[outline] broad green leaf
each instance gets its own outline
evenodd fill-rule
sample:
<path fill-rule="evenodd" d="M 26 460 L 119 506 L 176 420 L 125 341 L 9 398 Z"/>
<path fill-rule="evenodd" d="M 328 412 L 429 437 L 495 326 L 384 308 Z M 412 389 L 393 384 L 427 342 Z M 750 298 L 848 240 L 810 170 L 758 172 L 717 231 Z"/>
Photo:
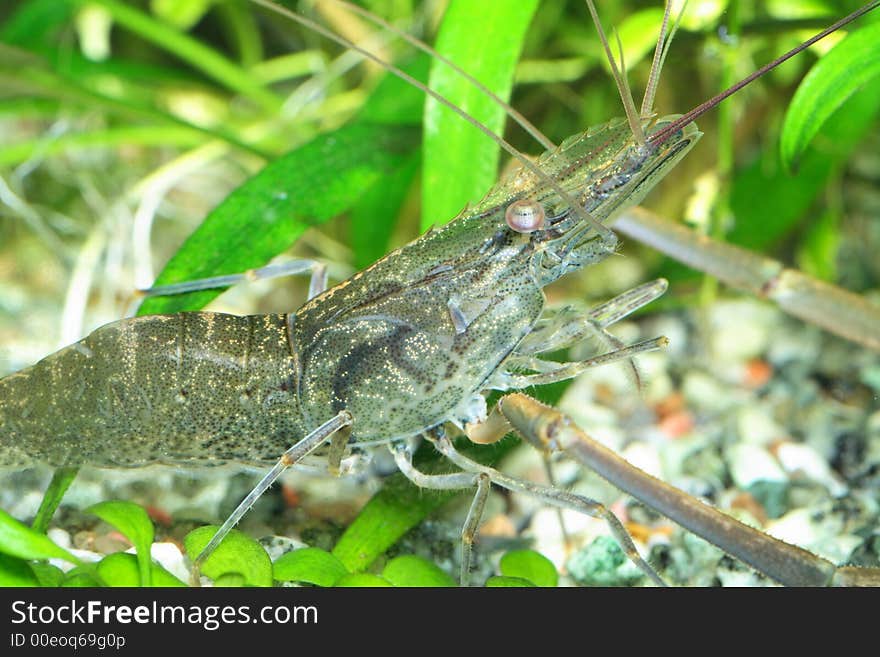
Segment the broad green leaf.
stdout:
<path fill-rule="evenodd" d="M 393 585 L 385 579 L 377 575 L 366 573 L 352 573 L 344 576 L 333 585 L 339 587 L 361 587 L 365 588 L 390 587 Z"/>
<path fill-rule="evenodd" d="M 348 574 L 347 569 L 337 557 L 321 549 L 312 547 L 307 547 L 283 554 L 273 565 L 274 579 L 280 581 L 289 581 L 304 582 L 324 587 L 333 586 L 336 581 Z"/>
<path fill-rule="evenodd" d="M 789 170 L 796 168 L 800 158 L 811 141 L 823 125 L 848 98 L 868 82 L 880 75 L 880 23 L 874 23 L 851 33 L 821 59 L 816 64 L 805 77 L 799 86 L 785 116 L 780 143 L 782 161 Z"/>
<path fill-rule="evenodd" d="M 88 567 L 77 567 L 67 572 L 61 585 L 62 587 L 83 588 L 93 588 L 106 586 L 105 584 L 97 578 L 96 571 L 92 565 Z"/>
<path fill-rule="evenodd" d="M 36 561 L 32 561 L 29 565 L 35 576 L 40 587 L 57 587 L 61 586 L 66 576 L 64 572 L 59 568 L 46 562 Z"/>
<path fill-rule="evenodd" d="M 148 584 L 143 584 L 143 576 L 140 570 L 140 562 L 133 554 L 118 552 L 105 556 L 97 565 L 97 572 L 108 586 L 115 587 L 137 587 L 144 586 L 167 587 L 183 587 L 187 585 L 155 562 L 150 564 L 151 575 Z"/>
<path fill-rule="evenodd" d="M 78 473 L 78 468 L 59 468 L 55 471 L 32 524 L 32 528 L 37 532 L 45 533 L 54 514 L 61 502 L 64 495 Z"/>
<path fill-rule="evenodd" d="M 493 576 L 488 579 L 485 584 L 486 587 L 535 587 L 536 585 L 532 582 L 526 579 L 520 577 L 500 576 Z"/>
<path fill-rule="evenodd" d="M 414 149 L 391 174 L 377 181 L 353 206 L 350 215 L 350 240 L 356 269 L 363 269 L 384 255 L 388 250 L 390 239 L 403 205 L 415 179 L 421 157 L 421 149 Z M 358 116 L 358 120 L 387 124 L 418 125 L 423 113 L 424 97 L 422 92 L 394 75 L 387 75 L 371 94 Z M 420 56 L 402 70 L 417 80 L 424 82 L 427 78 L 429 61 L 426 56 Z"/>
<path fill-rule="evenodd" d="M 0 587 L 36 587 L 41 585 L 38 579 L 28 563 L 24 560 L 2 554 L 0 554 Z"/>
<path fill-rule="evenodd" d="M 169 262 L 156 281 L 158 285 L 222 274 L 237 273 L 261 266 L 290 246 L 308 227 L 328 220 L 349 209 L 365 192 L 399 166 L 410 149 L 416 135 L 412 128 L 356 123 L 323 135 L 274 161 L 234 191 L 210 213 Z M 139 310 L 139 315 L 175 312 L 200 308 L 217 295 L 219 290 L 146 299 Z"/>
<path fill-rule="evenodd" d="M 85 510 L 95 515 L 114 527 L 131 541 L 136 550 L 141 576 L 141 586 L 151 586 L 151 547 L 154 536 L 154 530 L 153 523 L 144 509 L 133 503 L 122 501 L 110 501 L 98 503 Z"/>
<path fill-rule="evenodd" d="M 351 245 L 354 255 L 354 264 L 357 269 L 364 269 L 387 253 L 390 239 L 392 233 L 404 202 L 416 177 L 419 161 L 418 153 L 413 153 L 402 166 L 387 178 L 376 183 L 364 195 L 353 209 L 350 216 L 351 236 Z"/>
<path fill-rule="evenodd" d="M 506 553 L 500 560 L 500 570 L 503 576 L 525 579 L 540 587 L 556 587 L 558 583 L 558 573 L 554 565 L 547 557 L 533 550 L 515 550 Z"/>
<path fill-rule="evenodd" d="M 0 508 L 0 553 L 23 559 L 38 559 L 59 558 L 74 564 L 80 564 L 80 560 L 50 540 L 45 534 L 38 532 L 15 519 L 6 512 Z"/>
<path fill-rule="evenodd" d="M 466 204 L 478 202 L 495 183 L 498 173 L 499 147 L 480 131 L 464 121 L 462 117 L 429 97 L 425 106 L 424 168 L 424 187 L 422 209 L 422 228 L 443 224 L 454 218 Z M 514 72 L 528 27 L 537 6 L 537 0 L 497 0 L 493 2 L 473 2 L 469 0 L 452 0 L 447 8 L 435 48 L 505 100 L 510 97 Z M 467 80 L 438 60 L 432 64 L 430 87 L 495 133 L 502 134 L 505 121 L 504 110 Z"/>
<path fill-rule="evenodd" d="M 880 108 L 880 80 L 874 80 L 837 110 L 832 120 L 825 123 L 820 132 L 820 136 L 801 158 L 797 176 L 792 176 L 786 172 L 780 161 L 779 150 L 767 148 L 761 157 L 736 174 L 731 191 L 730 204 L 737 222 L 727 236 L 731 242 L 747 248 L 760 250 L 776 242 L 792 231 L 824 188 L 826 182 L 872 127 Z"/>
<path fill-rule="evenodd" d="M 232 530 L 202 565 L 201 572 L 217 583 L 223 575 L 232 573 L 242 575 L 245 586 L 272 586 L 272 564 L 264 548 L 256 541 L 240 531 Z M 194 561 L 217 532 L 218 526 L 204 526 L 191 531 L 184 539 L 186 554 Z"/>
<path fill-rule="evenodd" d="M 456 586 L 455 580 L 435 564 L 415 555 L 403 555 L 390 560 L 383 570 L 382 576 L 396 587 L 449 587 Z"/>

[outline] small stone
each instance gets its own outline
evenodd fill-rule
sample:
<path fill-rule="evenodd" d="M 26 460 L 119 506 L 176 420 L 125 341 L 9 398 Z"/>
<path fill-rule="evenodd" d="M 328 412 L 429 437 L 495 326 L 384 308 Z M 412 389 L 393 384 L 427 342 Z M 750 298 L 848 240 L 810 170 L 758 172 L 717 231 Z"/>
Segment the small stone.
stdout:
<path fill-rule="evenodd" d="M 682 391 L 688 403 L 689 407 L 711 413 L 722 413 L 739 403 L 737 397 L 731 393 L 730 387 L 723 384 L 715 378 L 699 370 L 691 370 L 685 374 L 682 386 Z"/>
<path fill-rule="evenodd" d="M 812 446 L 803 444 L 785 441 L 775 448 L 775 456 L 785 471 L 792 475 L 800 474 L 826 486 L 831 494 L 836 497 L 843 495 L 848 491 L 847 486 L 838 480 L 826 461 Z"/>
<path fill-rule="evenodd" d="M 779 482 L 783 483 L 787 482 L 787 476 L 773 456 L 763 447 L 747 443 L 740 443 L 729 447 L 725 450 L 731 475 L 737 486 L 744 489 L 759 481 Z"/>
<path fill-rule="evenodd" d="M 737 434 L 739 442 L 765 446 L 787 436 L 787 432 L 777 424 L 763 407 L 749 405 L 742 408 L 737 414 Z"/>
<path fill-rule="evenodd" d="M 573 580 L 582 585 L 589 586 L 630 586 L 642 579 L 645 575 L 631 562 L 613 538 L 606 536 L 599 536 L 588 545 L 571 556 L 566 563 L 566 569 Z"/>
<path fill-rule="evenodd" d="M 151 557 L 166 570 L 179 579 L 184 582 L 189 582 L 190 574 L 187 564 L 186 558 L 177 544 L 170 542 L 156 542 L 151 545 Z"/>
<path fill-rule="evenodd" d="M 55 544 L 64 549 L 70 549 L 72 546 L 71 538 L 69 533 L 61 528 L 54 527 L 47 530 L 47 535 Z"/>

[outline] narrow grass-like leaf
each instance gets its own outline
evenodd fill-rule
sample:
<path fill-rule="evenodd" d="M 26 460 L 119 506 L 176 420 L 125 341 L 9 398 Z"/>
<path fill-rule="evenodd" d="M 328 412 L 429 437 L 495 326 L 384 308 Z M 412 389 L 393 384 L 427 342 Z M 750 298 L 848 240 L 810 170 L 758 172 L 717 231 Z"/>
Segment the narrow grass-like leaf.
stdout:
<path fill-rule="evenodd" d="M 558 583 L 558 572 L 552 562 L 543 555 L 533 550 L 513 550 L 505 554 L 500 561 L 500 570 L 503 576 L 522 578 L 542 587 L 556 587 Z"/>
<path fill-rule="evenodd" d="M 71 467 L 56 469 L 32 524 L 34 530 L 41 533 L 45 533 L 54 514 L 61 502 L 65 493 L 75 478 L 79 468 Z"/>
<path fill-rule="evenodd" d="M 265 87 L 245 70 L 202 42 L 142 12 L 137 8 L 116 0 L 88 0 L 99 5 L 106 10 L 118 24 L 137 35 L 151 42 L 229 88 L 252 100 L 268 112 L 275 113 L 280 109 L 282 100 Z M 84 4 L 86 0 L 66 0 L 78 4 Z"/>
<path fill-rule="evenodd" d="M 873 23 L 851 33 L 816 63 L 800 84 L 787 111 L 782 130 L 780 148 L 783 163 L 788 170 L 796 168 L 799 159 L 808 145 L 823 125 L 849 97 L 868 82 L 880 75 L 880 23 Z"/>
<path fill-rule="evenodd" d="M 135 548 L 141 575 L 141 586 L 151 586 L 151 547 L 154 536 L 154 526 L 146 511 L 141 507 L 130 502 L 120 501 L 109 501 L 96 504 L 88 508 L 87 512 L 92 513 L 114 527 L 129 539 Z"/>
<path fill-rule="evenodd" d="M 41 585 L 33 571 L 25 560 L 20 559 L 3 554 L 0 554 L 0 587 L 34 587 Z"/>
<path fill-rule="evenodd" d="M 488 579 L 485 584 L 486 587 L 535 587 L 536 585 L 532 582 L 526 579 L 520 577 L 500 576 L 493 576 Z"/>
<path fill-rule="evenodd" d="M 456 585 L 455 580 L 435 564 L 415 555 L 403 555 L 390 560 L 383 570 L 382 577 L 397 587 L 451 587 Z"/>
<path fill-rule="evenodd" d="M 0 30 L 0 41 L 20 46 L 43 45 L 50 43 L 56 31 L 60 29 L 69 21 L 74 9 L 73 5 L 55 0 L 30 0 L 17 7 L 7 19 Z"/>
<path fill-rule="evenodd" d="M 150 564 L 150 576 L 148 584 L 144 584 L 139 559 L 134 555 L 122 552 L 118 552 L 106 556 L 96 566 L 97 572 L 108 586 L 115 587 L 136 587 L 143 586 L 166 587 L 183 587 L 188 586 L 159 565 L 154 563 Z"/>
<path fill-rule="evenodd" d="M 274 579 L 278 581 L 287 581 L 304 582 L 324 587 L 332 586 L 342 577 L 348 574 L 348 571 L 338 558 L 322 549 L 311 547 L 307 547 L 283 554 L 273 565 L 273 571 Z"/>
<path fill-rule="evenodd" d="M 242 575 L 245 586 L 272 586 L 272 564 L 264 548 L 256 541 L 240 531 L 232 530 L 202 565 L 201 572 L 219 584 L 221 577 L 230 573 Z M 218 530 L 219 526 L 204 526 L 191 531 L 184 539 L 186 554 L 194 561 Z"/>
<path fill-rule="evenodd" d="M 416 137 L 415 129 L 362 123 L 355 123 L 323 135 L 274 161 L 234 191 L 210 213 L 169 262 L 156 281 L 158 285 L 222 274 L 239 273 L 265 264 L 292 244 L 308 227 L 328 220 L 347 210 L 372 186 L 400 166 Z M 199 309 L 220 293 L 220 290 L 146 299 L 139 310 L 140 315 Z"/>
<path fill-rule="evenodd" d="M 442 224 L 454 218 L 467 203 L 479 201 L 496 181 L 500 148 L 450 109 L 429 98 L 425 104 L 424 171 L 424 188 L 422 210 L 422 228 Z M 491 3 L 454 0 L 448 6 L 435 48 L 467 71 L 505 100 L 509 98 L 515 69 L 528 26 L 537 7 L 537 0 L 499 0 Z M 440 62 L 432 64 L 430 87 L 498 134 L 503 132 L 505 117 L 503 109 L 458 74 Z M 492 43 L 492 48 L 485 49 L 485 43 Z"/>
<path fill-rule="evenodd" d="M 365 588 L 392 587 L 393 585 L 385 579 L 377 575 L 366 573 L 352 573 L 343 577 L 334 584 L 338 587 L 354 587 Z"/>
<path fill-rule="evenodd" d="M 38 532 L 15 519 L 5 511 L 0 508 L 0 553 L 23 559 L 38 559 L 59 558 L 74 564 L 81 563 L 79 559 L 54 543 L 45 534 Z"/>

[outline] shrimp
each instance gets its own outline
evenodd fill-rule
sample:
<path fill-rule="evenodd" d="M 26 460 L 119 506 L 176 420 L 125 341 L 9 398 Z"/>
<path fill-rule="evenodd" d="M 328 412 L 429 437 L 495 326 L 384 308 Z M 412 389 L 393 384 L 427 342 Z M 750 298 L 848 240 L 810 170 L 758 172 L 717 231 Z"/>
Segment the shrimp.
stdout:
<path fill-rule="evenodd" d="M 199 560 L 203 559 L 282 470 L 329 442 L 329 468 L 337 470 L 344 454 L 353 447 L 391 443 L 398 467 L 415 482 L 426 487 L 477 487 L 478 494 L 464 535 L 472 536 L 490 481 L 604 518 L 630 557 L 655 583 L 663 583 L 636 551 L 622 526 L 602 505 L 565 492 L 512 481 L 494 470 L 477 468 L 458 456 L 441 432 L 450 423 L 480 442 L 492 441 L 507 429 L 488 413 L 484 394 L 569 379 L 590 367 L 664 346 L 664 338 L 649 340 L 577 363 L 553 364 L 539 355 L 571 344 L 571 336 L 591 331 L 603 335 L 604 327 L 660 295 L 666 286 L 661 280 L 619 296 L 587 320 L 548 316 L 543 288 L 559 278 L 615 254 L 619 242 L 606 225 L 615 216 L 639 202 L 683 158 L 701 136 L 690 115 L 658 117 L 629 111 L 626 119 L 615 119 L 569 138 L 533 162 L 525 159 L 478 203 L 441 228 L 432 230 L 334 287 L 317 293 L 297 311 L 282 314 L 237 316 L 215 313 L 181 313 L 120 320 L 99 329 L 80 341 L 0 381 L 0 461 L 5 465 L 137 467 L 152 463 L 201 464 L 232 461 L 275 466 L 223 526 Z M 402 440 L 428 434 L 442 452 L 463 469 L 460 476 L 439 480 L 414 471 Z M 553 445 L 553 432 L 538 422 L 543 413 L 533 409 L 530 421 L 511 415 L 501 403 L 497 410 L 532 442 Z M 462 581 L 467 581 L 467 559 L 463 559 Z"/>

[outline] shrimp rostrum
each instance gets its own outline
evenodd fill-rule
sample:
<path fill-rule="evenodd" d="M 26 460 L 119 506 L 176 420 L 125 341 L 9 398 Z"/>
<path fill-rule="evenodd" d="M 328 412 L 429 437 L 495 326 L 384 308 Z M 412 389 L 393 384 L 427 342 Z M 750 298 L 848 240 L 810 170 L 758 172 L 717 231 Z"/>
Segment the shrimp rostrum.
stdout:
<path fill-rule="evenodd" d="M 563 450 L 639 499 L 784 584 L 880 583 L 880 576 L 871 569 L 839 568 L 815 555 L 757 532 L 637 469 L 595 443 L 562 414 L 514 391 L 489 411 L 484 397 L 489 390 L 510 391 L 572 378 L 588 368 L 664 346 L 664 337 L 624 346 L 605 328 L 662 294 L 666 283 L 660 279 L 625 293 L 582 316 L 545 308 L 544 286 L 616 252 L 617 238 L 605 225 L 613 215 L 638 202 L 689 152 L 701 135 L 691 118 L 632 113 L 625 119 L 616 119 L 574 136 L 533 162 L 525 159 L 475 206 L 332 288 L 320 292 L 320 274 L 313 277 L 315 295 L 294 313 L 244 316 L 198 312 L 117 320 L 24 370 L 0 380 L 0 462 L 4 465 L 135 467 L 156 463 L 191 465 L 234 462 L 275 465 L 226 522 L 196 562 L 201 562 L 284 469 L 320 449 L 334 472 L 352 448 L 387 443 L 400 470 L 417 485 L 430 488 L 476 488 L 476 496 L 463 531 L 462 583 L 468 579 L 470 547 L 491 483 L 604 519 L 628 556 L 658 585 L 664 582 L 640 555 L 620 521 L 599 502 L 558 489 L 519 480 L 465 458 L 454 448 L 443 427 L 454 426 L 477 442 L 492 442 L 512 428 L 541 450 Z M 461 471 L 444 475 L 421 474 L 412 464 L 408 439 L 423 435 Z M 564 363 L 541 359 L 542 354 L 568 347 L 587 336 L 598 336 L 608 353 L 585 361 Z"/>

